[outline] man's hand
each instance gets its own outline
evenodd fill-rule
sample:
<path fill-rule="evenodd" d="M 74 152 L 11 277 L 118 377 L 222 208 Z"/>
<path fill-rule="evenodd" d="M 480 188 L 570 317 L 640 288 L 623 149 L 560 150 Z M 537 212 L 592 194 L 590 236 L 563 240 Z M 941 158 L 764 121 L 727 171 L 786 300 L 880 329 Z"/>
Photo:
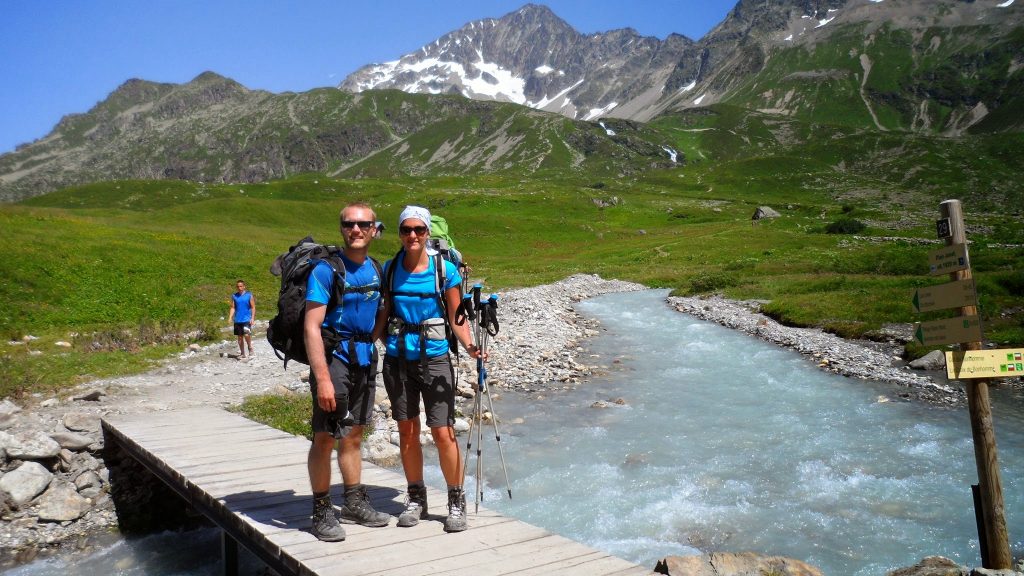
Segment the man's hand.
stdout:
<path fill-rule="evenodd" d="M 321 383 L 319 377 L 317 380 L 317 398 L 318 404 L 323 411 L 327 413 L 331 413 L 335 411 L 336 406 L 334 388 L 329 377 Z"/>

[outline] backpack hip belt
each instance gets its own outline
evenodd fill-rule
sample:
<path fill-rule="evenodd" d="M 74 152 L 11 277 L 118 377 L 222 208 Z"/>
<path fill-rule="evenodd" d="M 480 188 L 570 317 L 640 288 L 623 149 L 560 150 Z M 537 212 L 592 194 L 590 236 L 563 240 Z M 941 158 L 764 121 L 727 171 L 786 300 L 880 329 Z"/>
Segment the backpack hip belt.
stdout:
<path fill-rule="evenodd" d="M 373 357 L 377 349 L 373 350 L 370 355 L 370 364 L 364 367 L 359 364 L 356 352 L 356 343 L 373 343 L 372 334 L 368 333 L 346 333 L 340 335 L 340 340 L 333 350 L 338 351 L 345 345 L 348 357 L 348 362 L 349 366 L 357 366 L 368 369 L 374 365 Z"/>
<path fill-rule="evenodd" d="M 444 318 L 429 318 L 418 324 L 409 323 L 396 316 L 391 319 L 388 326 L 388 334 L 398 336 L 397 346 L 400 360 L 400 376 L 405 380 L 404 363 L 406 361 L 405 334 L 417 334 L 420 345 L 420 366 L 422 378 L 425 383 L 429 375 L 427 366 L 428 362 L 426 351 L 427 340 L 447 341 L 446 322 Z"/>

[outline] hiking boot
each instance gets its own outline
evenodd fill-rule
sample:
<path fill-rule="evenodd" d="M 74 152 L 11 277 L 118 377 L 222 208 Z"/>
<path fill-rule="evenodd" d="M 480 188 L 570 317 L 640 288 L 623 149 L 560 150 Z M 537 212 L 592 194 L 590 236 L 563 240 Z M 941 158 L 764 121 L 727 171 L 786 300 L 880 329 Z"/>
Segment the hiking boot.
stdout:
<path fill-rule="evenodd" d="M 408 491 L 405 509 L 399 516 L 397 525 L 401 527 L 409 527 L 414 526 L 418 523 L 420 519 L 426 519 L 428 515 L 427 508 L 427 490 L 425 486 L 409 486 Z"/>
<path fill-rule="evenodd" d="M 340 522 L 347 524 L 357 524 L 369 527 L 382 527 L 387 525 L 392 517 L 388 514 L 373 509 L 366 495 L 365 485 L 359 484 L 352 487 L 345 487 L 345 497 L 346 501 L 339 514 Z"/>
<path fill-rule="evenodd" d="M 466 515 L 466 508 L 465 491 L 460 487 L 455 488 L 450 488 L 448 492 L 448 516 L 445 521 L 444 526 L 444 532 L 458 532 L 466 530 L 468 526 Z"/>
<path fill-rule="evenodd" d="M 332 542 L 343 541 L 346 537 L 345 531 L 338 521 L 331 503 L 330 496 L 329 495 L 317 498 L 314 498 L 314 502 L 311 533 L 322 541 Z"/>

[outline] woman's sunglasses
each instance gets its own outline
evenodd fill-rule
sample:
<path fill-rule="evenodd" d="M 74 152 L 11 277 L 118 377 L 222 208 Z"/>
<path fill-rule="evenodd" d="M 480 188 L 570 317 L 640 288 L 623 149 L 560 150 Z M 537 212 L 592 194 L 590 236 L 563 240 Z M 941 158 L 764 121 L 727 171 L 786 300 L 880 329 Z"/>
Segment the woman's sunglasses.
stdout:
<path fill-rule="evenodd" d="M 400 226 L 399 231 L 400 235 L 407 236 L 414 233 L 418 236 L 421 236 L 427 233 L 428 229 L 427 226 Z"/>

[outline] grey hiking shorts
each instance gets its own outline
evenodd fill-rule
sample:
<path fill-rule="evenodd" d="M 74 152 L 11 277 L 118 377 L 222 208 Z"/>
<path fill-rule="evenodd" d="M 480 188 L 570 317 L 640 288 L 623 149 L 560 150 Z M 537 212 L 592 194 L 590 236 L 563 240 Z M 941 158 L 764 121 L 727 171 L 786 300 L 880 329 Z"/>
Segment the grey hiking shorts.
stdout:
<path fill-rule="evenodd" d="M 372 416 L 376 392 L 376 353 L 369 367 L 350 366 L 332 354 L 328 359 L 328 368 L 336 395 L 348 395 L 348 408 L 352 416 L 352 425 L 368 425 Z M 332 428 L 328 422 L 332 414 L 322 411 L 317 400 L 318 383 L 311 370 L 310 379 L 313 411 L 312 420 L 312 431 L 332 433 Z"/>
<path fill-rule="evenodd" d="M 419 417 L 421 397 L 426 414 L 426 425 L 431 428 L 450 426 L 454 424 L 454 415 L 455 387 L 453 366 L 447 353 L 427 360 L 427 374 L 423 374 L 420 360 L 407 360 L 389 356 L 385 357 L 382 373 L 384 384 L 391 403 L 393 417 L 397 422 Z"/>

